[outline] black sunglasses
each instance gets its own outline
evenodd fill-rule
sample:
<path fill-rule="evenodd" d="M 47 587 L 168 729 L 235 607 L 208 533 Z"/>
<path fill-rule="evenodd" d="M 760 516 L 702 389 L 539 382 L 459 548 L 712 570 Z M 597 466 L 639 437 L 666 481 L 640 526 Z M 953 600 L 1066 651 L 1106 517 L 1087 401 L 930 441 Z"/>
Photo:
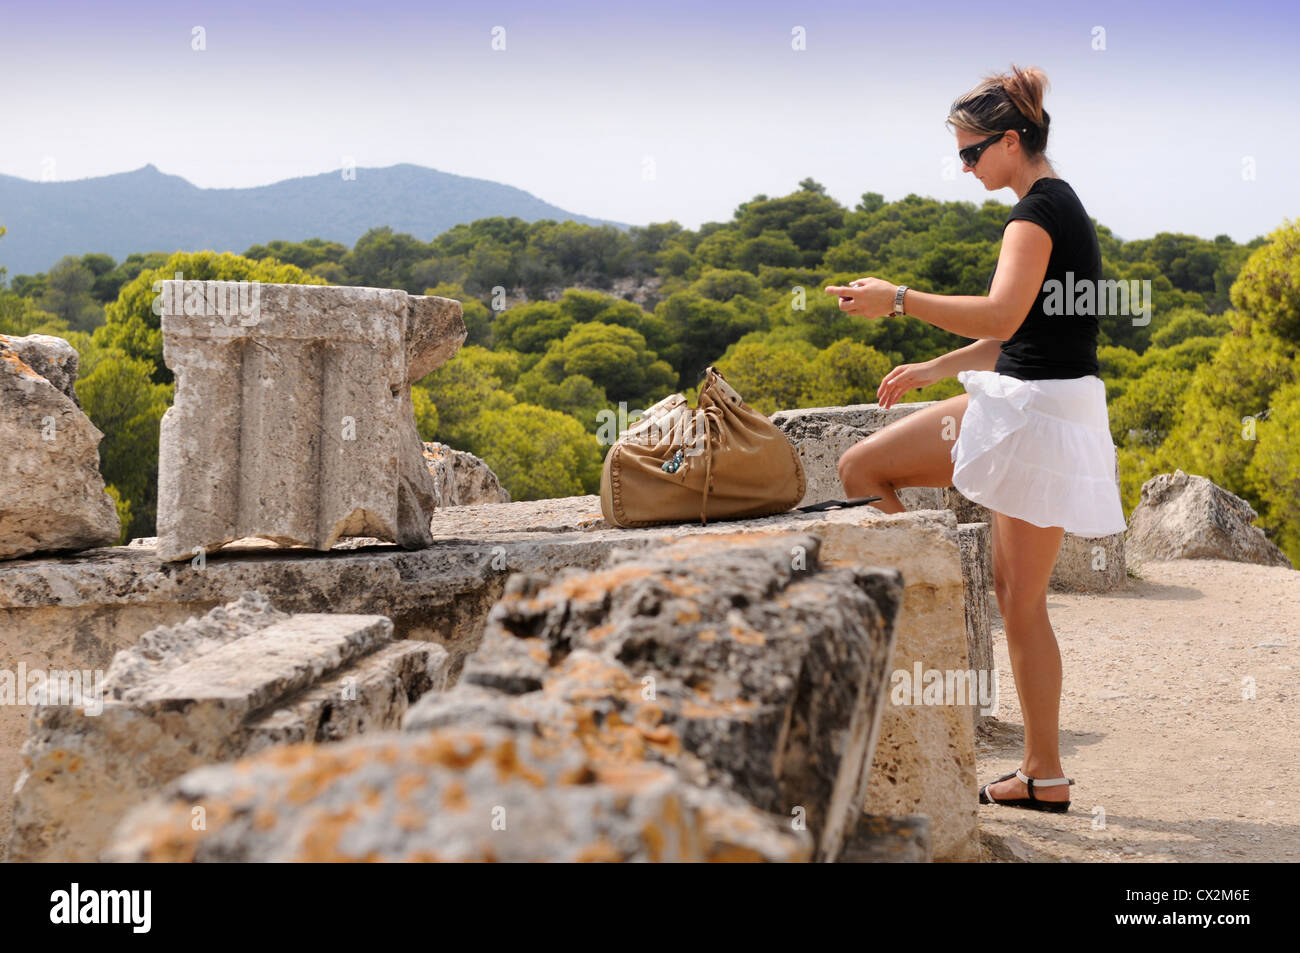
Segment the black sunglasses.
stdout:
<path fill-rule="evenodd" d="M 959 156 L 964 165 L 972 168 L 976 166 L 982 154 L 987 148 L 1005 135 L 1008 130 L 1004 130 L 980 142 L 959 150 Z M 1023 129 L 1018 131 L 1022 133 L 1028 130 Z"/>

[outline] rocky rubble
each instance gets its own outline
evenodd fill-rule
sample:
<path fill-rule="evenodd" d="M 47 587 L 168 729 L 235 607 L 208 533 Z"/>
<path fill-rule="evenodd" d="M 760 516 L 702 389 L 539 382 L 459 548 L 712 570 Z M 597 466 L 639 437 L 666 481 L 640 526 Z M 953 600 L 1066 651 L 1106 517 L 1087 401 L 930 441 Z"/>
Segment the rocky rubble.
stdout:
<path fill-rule="evenodd" d="M 1285 554 L 1265 536 L 1263 530 L 1252 524 L 1258 515 L 1248 502 L 1218 486 L 1204 476 L 1190 475 L 1178 468 L 1173 474 L 1159 474 L 1143 483 L 1140 500 L 1131 517 L 1127 536 L 1129 552 L 1140 560 L 1219 559 L 1293 568 Z"/>
<path fill-rule="evenodd" d="M 834 860 L 855 832 L 866 794 L 903 589 L 897 570 L 819 565 L 816 536 L 716 534 L 642 552 L 616 553 L 603 570 L 514 575 L 456 689 L 426 695 L 404 719 L 406 739 L 273 756 L 189 775 L 127 821 L 112 853 L 118 859 L 442 858 L 447 859 L 701 859 Z M 479 756 L 434 757 L 453 739 L 476 752 L 495 745 L 496 775 L 447 777 L 452 760 L 467 771 Z M 189 832 L 189 803 L 205 804 L 209 817 L 240 819 L 204 835 Z M 495 837 L 488 821 L 490 804 L 517 818 L 510 837 Z M 662 832 L 670 814 L 681 818 L 672 837 Z M 510 786 L 517 772 L 532 784 Z M 278 800 L 275 791 L 303 791 Z M 325 853 L 303 853 L 309 842 Z"/>
<path fill-rule="evenodd" d="M 113 659 L 97 696 L 36 705 L 22 754 L 23 769 L 15 788 L 12 860 L 93 860 L 124 811 L 187 770 L 289 742 L 338 740 L 361 732 L 397 727 L 411 700 L 446 683 L 448 653 L 434 644 L 392 640 L 392 622 L 381 616 L 282 613 L 260 593 L 247 593 L 235 602 L 181 624 L 152 630 Z"/>
<path fill-rule="evenodd" d="M 430 441 L 423 444 L 423 454 L 434 480 L 436 489 L 436 504 L 439 508 L 480 504 L 510 502 L 510 496 L 486 462 L 468 451 L 456 450 L 443 443 Z"/>
<path fill-rule="evenodd" d="M 121 530 L 115 504 L 107 493 L 99 469 L 98 445 L 103 436 L 78 406 L 74 388 L 78 364 L 76 352 L 62 339 L 40 335 L 23 338 L 0 335 L 0 492 L 0 560 L 41 552 L 84 549 L 116 543 Z"/>
<path fill-rule="evenodd" d="M 647 763 L 615 765 L 595 761 L 579 745 L 547 742 L 524 730 L 468 727 L 410 734 L 384 734 L 329 747 L 297 745 L 267 752 L 234 765 L 203 768 L 184 776 L 162 796 L 126 818 L 104 860 L 132 862 L 310 862 L 375 861 L 428 862 L 807 861 L 811 852 L 811 837 L 759 811 L 728 791 L 699 788 L 666 766 Z M 205 829 L 194 830 L 195 809 L 203 810 Z"/>
<path fill-rule="evenodd" d="M 458 689 L 422 699 L 405 718 L 407 731 L 472 722 L 534 728 L 543 737 L 558 732 L 580 736 L 592 756 L 617 761 L 651 759 L 678 765 L 700 782 L 725 784 L 768 813 L 802 818 L 817 839 L 817 859 L 833 860 L 864 801 L 903 585 L 897 571 L 817 567 L 818 538 L 811 536 L 774 537 L 768 541 L 726 536 L 692 541 L 614 560 L 600 573 L 562 572 L 546 585 L 525 575 L 515 575 L 489 618 L 482 648 L 468 661 Z"/>

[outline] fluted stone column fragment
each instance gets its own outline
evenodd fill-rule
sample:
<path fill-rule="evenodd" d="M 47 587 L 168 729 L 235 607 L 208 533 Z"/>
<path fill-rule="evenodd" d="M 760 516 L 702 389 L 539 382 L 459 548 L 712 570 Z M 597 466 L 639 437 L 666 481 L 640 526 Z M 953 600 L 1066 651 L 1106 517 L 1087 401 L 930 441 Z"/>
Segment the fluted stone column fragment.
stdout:
<path fill-rule="evenodd" d="M 428 546 L 437 490 L 424 460 L 411 402 L 410 385 L 452 357 L 467 335 L 458 301 L 377 288 L 292 285 L 179 280 L 162 282 L 161 311 L 165 363 L 176 375 L 176 397 L 161 423 L 157 553 L 164 560 L 186 559 L 245 536 L 327 550 L 341 537 L 360 536 L 391 540 L 409 549 Z"/>

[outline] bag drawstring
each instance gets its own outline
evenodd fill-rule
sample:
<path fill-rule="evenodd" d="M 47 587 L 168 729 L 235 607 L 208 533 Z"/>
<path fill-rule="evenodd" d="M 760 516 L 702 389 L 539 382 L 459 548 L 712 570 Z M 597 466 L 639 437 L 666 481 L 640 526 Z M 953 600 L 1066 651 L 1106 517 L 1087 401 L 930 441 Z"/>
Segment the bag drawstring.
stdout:
<path fill-rule="evenodd" d="M 701 508 L 701 524 L 706 525 L 706 508 L 711 476 L 712 444 L 711 417 L 706 409 L 703 413 L 704 425 L 706 466 Z"/>
<path fill-rule="evenodd" d="M 701 507 L 701 525 L 707 525 L 707 501 L 710 489 L 715 416 L 720 417 L 723 413 L 722 409 L 714 404 L 699 407 L 692 419 L 697 420 L 703 417 L 703 427 L 705 466 L 705 473 Z M 683 464 L 685 455 L 687 430 L 683 426 L 681 444 L 668 461 L 661 465 L 661 469 L 670 474 L 676 474 Z M 717 432 L 725 442 L 726 429 Z M 698 445 L 698 434 L 692 444 Z"/>
<path fill-rule="evenodd" d="M 701 507 L 701 525 L 706 525 L 706 510 L 711 481 L 711 463 L 712 463 L 715 416 L 721 416 L 722 412 L 720 408 L 712 406 L 701 409 L 700 415 L 703 419 L 703 425 L 705 448 L 705 475 Z M 717 431 L 721 438 L 725 439 L 725 431 Z"/>

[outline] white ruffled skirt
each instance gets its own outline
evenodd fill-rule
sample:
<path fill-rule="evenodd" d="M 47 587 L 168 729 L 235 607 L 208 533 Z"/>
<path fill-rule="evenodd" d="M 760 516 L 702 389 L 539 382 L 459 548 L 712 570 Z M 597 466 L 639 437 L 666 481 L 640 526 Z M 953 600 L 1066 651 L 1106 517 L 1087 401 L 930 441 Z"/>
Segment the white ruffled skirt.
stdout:
<path fill-rule="evenodd" d="M 1071 379 L 1022 380 L 991 371 L 960 371 L 956 377 L 971 397 L 952 451 L 954 487 L 970 500 L 998 512 L 1044 527 L 1060 527 L 1079 537 L 1098 539 L 1127 529 L 1115 476 L 1115 449 L 1109 430 L 1104 381 L 1094 375 Z"/>

